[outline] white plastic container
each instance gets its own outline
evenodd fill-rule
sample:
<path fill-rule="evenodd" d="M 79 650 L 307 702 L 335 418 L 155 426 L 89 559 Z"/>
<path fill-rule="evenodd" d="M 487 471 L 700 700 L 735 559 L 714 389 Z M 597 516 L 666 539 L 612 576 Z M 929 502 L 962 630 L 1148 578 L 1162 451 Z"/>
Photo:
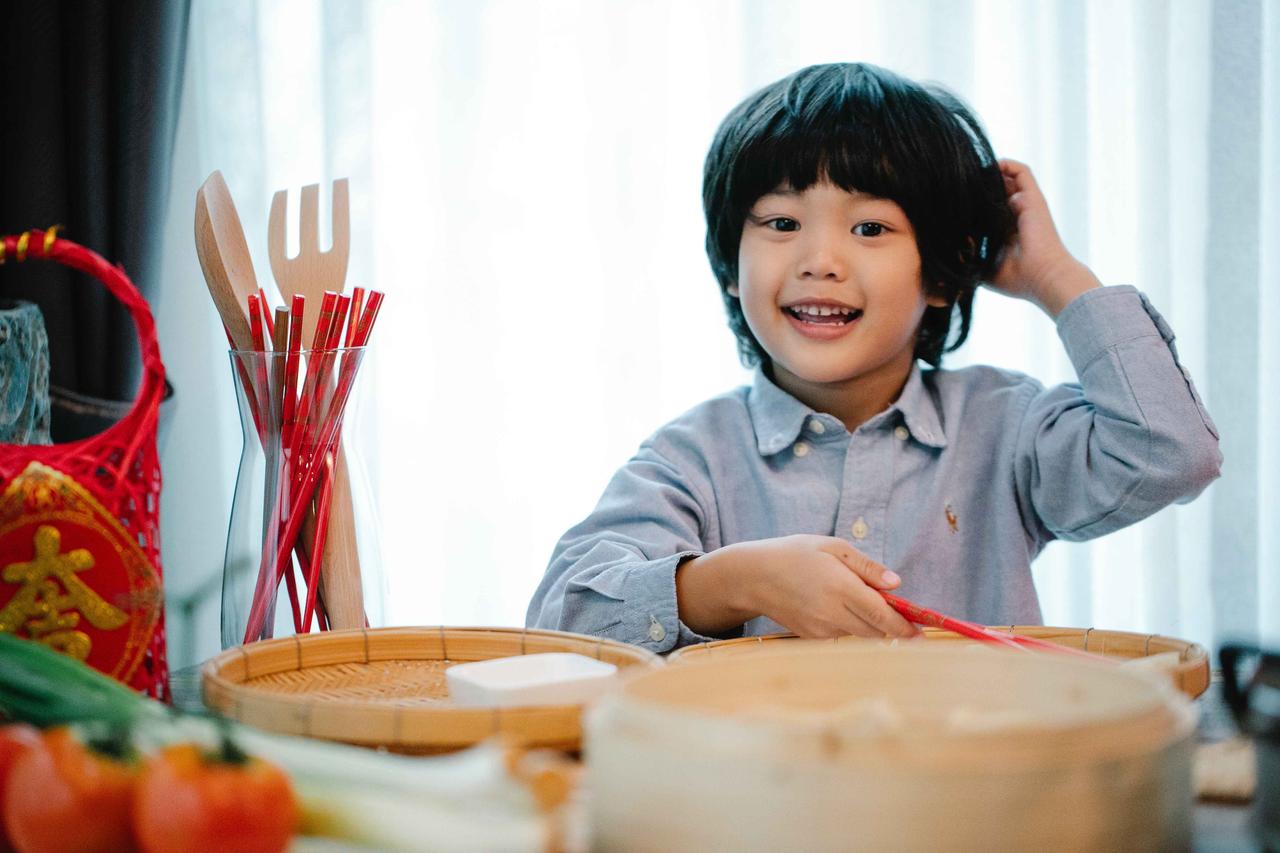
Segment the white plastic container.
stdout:
<path fill-rule="evenodd" d="M 457 705 L 477 707 L 506 707 L 540 705 L 569 705 L 586 703 L 611 690 L 617 682 L 615 665 L 574 653 L 541 653 L 492 659 L 453 665 L 445 671 L 451 699 Z"/>

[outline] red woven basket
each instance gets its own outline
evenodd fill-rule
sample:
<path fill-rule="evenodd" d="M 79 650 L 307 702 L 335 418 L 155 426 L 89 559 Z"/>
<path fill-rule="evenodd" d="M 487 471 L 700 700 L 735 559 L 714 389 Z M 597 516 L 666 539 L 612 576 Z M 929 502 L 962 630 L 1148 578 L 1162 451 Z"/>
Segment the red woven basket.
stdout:
<path fill-rule="evenodd" d="M 160 554 L 159 501 L 161 478 L 156 449 L 157 414 L 164 391 L 164 374 L 154 321 L 147 303 L 122 270 L 86 248 L 61 238 L 53 229 L 0 238 L 0 261 L 50 260 L 81 271 L 97 279 L 128 309 L 137 328 L 144 372 L 138 397 L 126 416 L 98 435 L 71 443 L 48 445 L 0 445 L 0 630 L 41 641 L 157 698 L 168 699 Z"/>

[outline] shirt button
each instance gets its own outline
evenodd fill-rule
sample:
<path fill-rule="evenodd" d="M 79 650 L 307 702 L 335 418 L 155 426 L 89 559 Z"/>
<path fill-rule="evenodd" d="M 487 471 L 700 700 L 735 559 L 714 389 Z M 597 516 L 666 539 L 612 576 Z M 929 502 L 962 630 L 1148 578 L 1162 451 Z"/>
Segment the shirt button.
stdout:
<path fill-rule="evenodd" d="M 654 642 L 660 642 L 665 639 L 666 634 L 665 630 L 655 617 L 651 616 L 651 621 L 648 632 L 649 639 Z"/>
<path fill-rule="evenodd" d="M 869 527 L 860 516 L 853 524 L 851 528 L 852 535 L 857 539 L 860 540 L 864 539 L 869 533 Z"/>
<path fill-rule="evenodd" d="M 908 439 L 910 435 L 909 431 L 905 426 L 899 425 L 894 430 L 894 434 L 897 439 L 904 441 Z"/>
<path fill-rule="evenodd" d="M 820 435 L 825 433 L 825 426 L 818 420 L 814 419 L 809 422 L 808 427 L 814 434 Z"/>
<path fill-rule="evenodd" d="M 805 456 L 809 451 L 809 446 L 803 442 L 797 442 L 794 447 L 794 454 L 799 457 Z"/>

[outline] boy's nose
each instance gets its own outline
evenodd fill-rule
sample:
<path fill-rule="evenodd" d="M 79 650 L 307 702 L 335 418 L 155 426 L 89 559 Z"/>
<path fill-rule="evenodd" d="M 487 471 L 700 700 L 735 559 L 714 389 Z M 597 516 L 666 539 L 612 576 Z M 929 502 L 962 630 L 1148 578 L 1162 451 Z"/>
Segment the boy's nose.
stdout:
<path fill-rule="evenodd" d="M 847 263 L 828 241 L 815 241 L 801 256 L 797 271 L 799 279 L 842 280 L 847 276 Z"/>

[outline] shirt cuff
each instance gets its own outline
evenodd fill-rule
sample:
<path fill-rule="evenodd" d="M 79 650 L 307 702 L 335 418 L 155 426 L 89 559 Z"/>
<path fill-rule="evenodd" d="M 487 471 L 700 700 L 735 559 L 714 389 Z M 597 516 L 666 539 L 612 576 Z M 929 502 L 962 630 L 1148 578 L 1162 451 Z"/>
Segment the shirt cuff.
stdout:
<path fill-rule="evenodd" d="M 695 632 L 679 619 L 675 575 L 677 568 L 683 560 L 703 555 L 698 551 L 682 551 L 668 557 L 631 569 L 625 587 L 626 606 L 623 627 L 627 641 L 659 654 L 669 652 L 676 648 L 718 639 Z"/>
<path fill-rule="evenodd" d="M 1120 344 L 1140 338 L 1158 336 L 1170 345 L 1174 338 L 1171 328 L 1140 291 L 1130 285 L 1116 285 L 1091 289 L 1072 300 L 1057 317 L 1057 331 L 1079 375 L 1102 353 Z"/>

